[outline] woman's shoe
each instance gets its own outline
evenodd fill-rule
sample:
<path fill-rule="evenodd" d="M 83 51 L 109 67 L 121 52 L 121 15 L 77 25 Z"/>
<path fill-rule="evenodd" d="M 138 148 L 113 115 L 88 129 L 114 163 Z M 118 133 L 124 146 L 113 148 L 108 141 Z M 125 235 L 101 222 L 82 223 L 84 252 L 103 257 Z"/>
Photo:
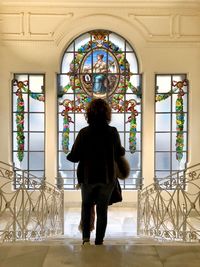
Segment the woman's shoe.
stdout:
<path fill-rule="evenodd" d="M 95 245 L 103 245 L 103 241 L 95 241 Z"/>
<path fill-rule="evenodd" d="M 83 240 L 82 244 L 83 246 L 87 246 L 90 245 L 90 240 Z"/>

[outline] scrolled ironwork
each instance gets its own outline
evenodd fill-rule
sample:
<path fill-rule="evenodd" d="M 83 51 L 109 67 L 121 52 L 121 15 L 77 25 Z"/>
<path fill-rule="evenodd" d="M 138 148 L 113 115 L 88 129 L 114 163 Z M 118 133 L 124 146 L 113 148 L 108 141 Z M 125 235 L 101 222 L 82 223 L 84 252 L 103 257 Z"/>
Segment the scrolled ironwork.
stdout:
<path fill-rule="evenodd" d="M 4 167 L 6 167 L 11 166 L 6 164 L 7 165 L 1 168 L 0 169 L 0 177 L 10 179 L 14 178 L 13 177 L 13 173 L 14 175 L 13 171 L 9 170 Z"/>
<path fill-rule="evenodd" d="M 42 182 L 36 177 L 24 171 L 15 168 L 11 165 L 0 162 L 0 237 L 0 242 L 7 242 L 21 240 L 38 240 L 55 235 L 63 234 L 63 226 L 64 222 L 63 218 L 64 198 L 64 192 L 44 180 Z"/>
<path fill-rule="evenodd" d="M 195 242 L 200 241 L 200 174 L 200 163 L 183 170 L 175 173 L 142 189 L 138 191 L 138 234 L 148 236 L 160 238 L 167 240 L 176 241 Z"/>

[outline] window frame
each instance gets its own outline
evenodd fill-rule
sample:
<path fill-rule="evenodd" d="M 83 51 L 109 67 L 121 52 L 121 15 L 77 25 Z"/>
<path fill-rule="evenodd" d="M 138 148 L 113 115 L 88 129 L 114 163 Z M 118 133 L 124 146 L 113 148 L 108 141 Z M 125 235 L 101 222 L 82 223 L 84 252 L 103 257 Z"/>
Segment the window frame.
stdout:
<path fill-rule="evenodd" d="M 13 81 L 17 79 L 18 76 L 23 76 L 21 75 L 27 76 L 28 85 L 28 89 L 30 85 L 29 80 L 30 82 L 30 77 L 35 76 L 41 76 L 43 80 L 43 84 L 42 86 L 43 88 L 41 94 L 45 97 L 46 78 L 44 73 L 28 73 L 22 72 L 24 73 L 13 73 L 13 79 L 11 83 L 11 89 L 12 87 L 11 94 L 12 116 L 11 124 L 12 136 L 11 141 L 12 153 L 11 159 L 13 163 L 15 175 L 14 185 L 14 189 L 17 189 L 19 186 L 16 179 L 22 175 L 21 169 L 27 177 L 24 177 L 30 179 L 30 181 L 27 185 L 27 189 L 31 190 L 32 188 L 36 189 L 35 185 L 31 184 L 31 179 L 33 179 L 39 183 L 37 184 L 41 184 L 42 181 L 45 180 L 45 172 L 46 174 L 45 167 L 46 157 L 45 153 L 46 133 L 46 104 L 44 100 L 44 110 L 39 112 L 35 111 L 30 111 L 30 101 L 31 97 L 29 92 L 23 92 L 23 95 L 27 95 L 27 111 L 22 112 L 27 115 L 27 129 L 22 132 L 27 135 L 27 138 L 25 139 L 27 143 L 26 145 L 27 149 L 24 148 L 24 153 L 27 153 L 27 168 L 22 169 L 20 166 L 20 168 L 15 166 L 16 165 L 14 161 L 14 154 L 18 152 L 18 150 L 14 148 L 14 136 L 17 132 L 17 128 L 15 131 L 14 128 L 14 122 L 17 111 L 18 110 L 14 111 L 14 99 L 16 92 L 15 94 L 14 88 Z M 43 130 L 30 130 L 30 118 L 31 114 L 42 114 L 44 119 Z M 30 134 L 34 134 L 35 133 L 39 133 L 43 134 L 43 149 L 39 150 L 31 150 L 30 147 Z M 43 168 L 33 169 L 30 168 L 30 158 L 31 154 L 29 153 L 42 153 L 43 155 Z M 37 173 L 42 172 L 43 174 L 42 176 L 38 176 Z"/>
<path fill-rule="evenodd" d="M 176 168 L 173 168 L 173 155 L 176 155 L 176 147 L 172 148 L 173 142 L 172 143 L 173 138 L 172 135 L 176 135 L 177 131 L 178 130 L 173 130 L 173 116 L 175 117 L 178 112 L 175 109 L 173 112 L 173 95 L 177 95 L 179 93 L 172 93 L 170 97 L 170 111 L 168 112 L 161 111 L 157 112 L 156 109 L 156 97 L 158 94 L 163 95 L 167 93 L 157 93 L 157 77 L 160 76 L 170 76 L 171 83 L 170 88 L 170 92 L 172 92 L 173 86 L 172 87 L 173 76 L 183 76 L 183 79 L 187 80 L 187 82 L 188 82 L 186 73 L 159 73 L 155 74 L 155 91 L 154 112 L 154 165 L 154 181 L 157 183 L 164 181 L 167 177 L 168 180 L 169 178 L 173 179 L 173 174 L 178 171 L 182 171 L 187 167 L 188 161 L 188 138 L 189 122 L 188 117 L 189 119 L 189 84 L 187 84 L 187 90 L 184 95 L 186 95 L 186 111 L 182 111 L 186 115 L 185 130 L 183 130 L 183 134 L 187 136 L 185 137 L 184 138 L 185 144 L 185 148 L 182 153 L 185 153 L 185 161 L 184 165 L 185 167 L 180 169 Z M 158 114 L 169 114 L 170 116 L 170 129 L 165 131 L 157 131 L 156 128 L 156 115 Z M 163 134 L 168 133 L 170 136 L 170 150 L 158 150 L 156 146 L 156 135 L 160 133 L 160 134 L 165 133 Z M 170 168 L 166 169 L 158 169 L 157 166 L 157 157 L 158 153 L 169 153 L 170 157 Z M 168 172 L 168 175 L 161 177 L 157 177 L 157 173 L 161 172 Z M 173 185 L 172 182 L 170 188 L 173 189 Z"/>

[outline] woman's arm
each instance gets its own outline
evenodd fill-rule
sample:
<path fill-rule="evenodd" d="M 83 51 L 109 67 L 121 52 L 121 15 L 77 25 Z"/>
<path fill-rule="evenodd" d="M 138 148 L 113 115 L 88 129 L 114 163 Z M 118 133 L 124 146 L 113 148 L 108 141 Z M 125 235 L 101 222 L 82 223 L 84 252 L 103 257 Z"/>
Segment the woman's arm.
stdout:
<path fill-rule="evenodd" d="M 79 162 L 81 157 L 81 137 L 82 135 L 80 131 L 78 135 L 79 136 L 77 136 L 75 141 L 70 152 L 67 156 L 67 159 L 72 162 Z"/>
<path fill-rule="evenodd" d="M 115 131 L 114 129 L 115 137 L 115 158 L 118 158 L 125 155 L 125 149 L 121 144 L 121 142 L 119 134 L 116 128 L 114 126 Z"/>

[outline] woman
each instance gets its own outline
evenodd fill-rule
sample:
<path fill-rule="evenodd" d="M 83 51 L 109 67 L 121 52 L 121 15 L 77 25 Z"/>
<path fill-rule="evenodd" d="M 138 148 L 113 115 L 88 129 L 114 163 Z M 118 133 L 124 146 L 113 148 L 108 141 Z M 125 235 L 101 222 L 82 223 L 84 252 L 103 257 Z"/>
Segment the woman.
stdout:
<path fill-rule="evenodd" d="M 102 99 L 94 99 L 88 106 L 86 112 L 86 118 L 89 126 L 81 129 L 77 137 L 70 153 L 68 154 L 67 159 L 73 162 L 79 162 L 78 171 L 77 170 L 78 183 L 81 184 L 82 204 L 82 234 L 83 244 L 90 242 L 90 222 L 92 206 L 96 204 L 97 221 L 96 226 L 96 233 L 95 244 L 100 246 L 103 242 L 107 225 L 107 211 L 111 194 L 116 182 L 116 172 L 115 163 L 119 158 L 125 154 L 125 150 L 121 145 L 119 135 L 116 128 L 109 126 L 111 119 L 111 110 L 107 102 Z"/>
<path fill-rule="evenodd" d="M 93 92 L 98 94 L 99 93 L 106 93 L 106 89 L 105 84 L 104 85 L 106 79 L 106 75 L 102 73 L 106 73 L 107 69 L 106 64 L 103 60 L 104 55 L 102 54 L 98 54 L 97 56 L 97 60 L 93 67 L 93 73 L 94 71 L 93 78 Z"/>

